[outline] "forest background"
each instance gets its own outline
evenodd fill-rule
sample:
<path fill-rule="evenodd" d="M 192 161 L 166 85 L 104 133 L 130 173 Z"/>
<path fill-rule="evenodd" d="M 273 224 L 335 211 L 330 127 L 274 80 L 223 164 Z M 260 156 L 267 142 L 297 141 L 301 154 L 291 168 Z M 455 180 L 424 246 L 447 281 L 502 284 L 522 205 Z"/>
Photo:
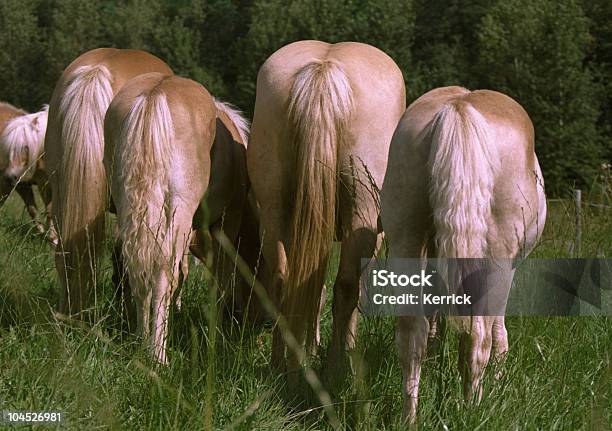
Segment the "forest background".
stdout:
<path fill-rule="evenodd" d="M 460 85 L 471 89 L 486 88 L 501 91 L 515 98 L 530 114 L 536 129 L 536 151 L 543 169 L 548 195 L 567 197 L 573 188 L 591 189 L 604 169 L 610 171 L 612 155 L 612 2 L 607 0 L 179 0 L 0 0 L 0 99 L 32 111 L 48 102 L 56 82 L 63 69 L 81 53 L 97 46 L 146 49 L 167 61 L 176 73 L 199 81 L 217 97 L 233 103 L 251 115 L 254 103 L 257 71 L 268 56 L 283 45 L 300 39 L 315 39 L 333 42 L 352 40 L 372 44 L 389 54 L 403 70 L 409 103 L 428 90 L 444 85 Z"/>

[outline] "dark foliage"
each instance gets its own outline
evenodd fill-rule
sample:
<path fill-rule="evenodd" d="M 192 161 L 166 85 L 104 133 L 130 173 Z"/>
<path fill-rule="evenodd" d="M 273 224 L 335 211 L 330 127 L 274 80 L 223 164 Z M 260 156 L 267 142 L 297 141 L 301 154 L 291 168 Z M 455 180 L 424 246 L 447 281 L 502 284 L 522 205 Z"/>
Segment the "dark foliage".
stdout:
<path fill-rule="evenodd" d="M 387 52 L 404 71 L 409 102 L 430 89 L 445 85 L 461 85 L 471 88 L 490 88 L 508 93 L 524 106 L 534 121 L 537 138 L 536 150 L 541 160 L 549 192 L 558 195 L 574 186 L 588 188 L 604 163 L 612 158 L 612 3 L 608 0 L 505 0 L 291 0 L 118 0 L 103 2 L 95 0 L 3 0 L 0 4 L 0 99 L 33 110 L 48 101 L 59 74 L 79 54 L 95 47 L 106 46 L 138 48 L 150 51 L 167 61 L 177 73 L 201 82 L 214 94 L 252 113 L 257 71 L 268 56 L 283 45 L 301 39 L 317 39 L 333 42 L 351 40 L 369 43 Z"/>

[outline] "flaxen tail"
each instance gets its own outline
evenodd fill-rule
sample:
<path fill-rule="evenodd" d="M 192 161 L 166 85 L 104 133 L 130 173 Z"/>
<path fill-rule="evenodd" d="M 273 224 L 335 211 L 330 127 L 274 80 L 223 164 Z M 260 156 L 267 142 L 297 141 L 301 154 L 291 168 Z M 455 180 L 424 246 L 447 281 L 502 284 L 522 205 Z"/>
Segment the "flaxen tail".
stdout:
<path fill-rule="evenodd" d="M 168 200 L 169 192 L 169 167 L 171 159 L 174 134 L 172 119 L 166 96 L 161 90 L 155 88 L 152 92 L 137 97 L 122 126 L 120 140 L 115 149 L 115 181 L 123 186 L 123 202 L 118 203 L 119 232 L 123 245 L 123 254 L 131 281 L 136 284 L 132 289 L 143 289 L 148 293 L 156 283 L 160 282 L 159 277 L 167 276 L 169 271 L 173 254 L 172 215 Z M 145 315 L 143 331 L 147 335 L 148 323 Z"/>
<path fill-rule="evenodd" d="M 69 289 L 76 290 L 94 281 L 95 255 L 102 242 L 104 231 L 104 220 L 107 197 L 107 188 L 103 163 L 104 145 L 103 127 L 105 114 L 113 96 L 111 82 L 112 78 L 108 69 L 102 65 L 78 67 L 67 79 L 66 88 L 59 102 L 59 119 L 61 126 L 62 157 L 60 166 L 55 173 L 57 180 L 58 190 L 53 203 L 59 229 L 62 251 L 67 255 L 69 270 L 76 271 L 80 278 L 68 277 Z"/>
<path fill-rule="evenodd" d="M 439 257 L 484 257 L 487 252 L 486 235 L 488 230 L 487 221 L 491 213 L 492 196 L 495 172 L 499 163 L 494 143 L 489 139 L 487 122 L 483 116 L 467 102 L 455 101 L 444 106 L 434 118 L 432 126 L 432 141 L 429 165 L 431 174 L 430 191 L 430 202 L 432 206 L 436 231 L 435 241 Z"/>
<path fill-rule="evenodd" d="M 431 134 L 432 139 L 429 166 L 431 176 L 430 185 L 430 203 L 432 208 L 435 230 L 435 242 L 438 258 L 482 258 L 488 256 L 487 233 L 491 213 L 495 175 L 499 164 L 499 159 L 494 142 L 490 139 L 488 131 L 489 126 L 485 118 L 469 103 L 460 100 L 448 103 L 433 118 Z M 470 261 L 460 260 L 448 267 L 448 279 L 452 289 L 458 287 L 466 273 L 473 272 Z"/>
<path fill-rule="evenodd" d="M 290 95 L 289 120 L 294 132 L 293 150 L 296 176 L 295 205 L 290 224 L 291 236 L 288 253 L 288 273 L 283 310 L 298 341 L 306 340 L 307 348 L 312 346 L 316 329 L 316 322 L 329 253 L 334 239 L 338 148 L 346 138 L 348 124 L 353 106 L 352 88 L 341 66 L 331 61 L 324 60 L 311 62 L 298 71 Z"/>
<path fill-rule="evenodd" d="M 17 156 L 22 153 L 24 149 L 28 149 L 28 158 L 30 163 L 36 163 L 41 156 L 44 144 L 44 140 L 47 123 L 48 105 L 45 105 L 41 111 L 35 113 L 18 116 L 8 121 L 0 137 L 0 156 L 7 161 L 12 161 Z"/>

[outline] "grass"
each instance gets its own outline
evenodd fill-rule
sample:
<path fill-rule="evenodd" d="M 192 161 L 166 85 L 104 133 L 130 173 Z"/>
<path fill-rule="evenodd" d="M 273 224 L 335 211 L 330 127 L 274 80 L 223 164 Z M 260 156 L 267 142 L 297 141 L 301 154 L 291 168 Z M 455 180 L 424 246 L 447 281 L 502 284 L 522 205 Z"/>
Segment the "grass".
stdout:
<path fill-rule="evenodd" d="M 210 299 L 202 267 L 193 264 L 183 297 L 183 308 L 172 317 L 169 367 L 154 367 L 142 352 L 136 339 L 122 330 L 119 314 L 112 300 L 111 265 L 108 255 L 101 264 L 97 307 L 99 319 L 93 326 L 54 320 L 52 311 L 57 301 L 56 278 L 51 249 L 34 231 L 17 199 L 13 195 L 0 212 L 0 410 L 21 411 L 62 411 L 66 417 L 61 429 L 205 429 L 207 422 L 206 399 L 212 400 L 213 429 L 264 430 L 330 429 L 330 425 L 317 398 L 307 386 L 287 389 L 284 378 L 269 367 L 271 336 L 269 328 L 254 328 L 227 319 L 212 329 L 207 323 Z M 425 361 L 418 424 L 422 429 L 610 429 L 612 425 L 612 317 L 537 318 L 513 317 L 506 319 L 510 340 L 510 353 L 500 381 L 494 381 L 490 371 L 485 378 L 485 398 L 479 406 L 467 406 L 463 401 L 457 363 L 457 338 L 450 335 L 441 354 Z M 395 355 L 393 318 L 361 318 L 357 352 L 352 356 L 356 374 L 330 386 L 323 369 L 325 348 L 313 366 L 329 390 L 343 429 L 401 429 L 401 372 Z M 571 256 L 574 226 L 572 201 L 551 201 L 544 237 L 532 257 Z M 581 256 L 612 257 L 612 212 L 609 208 L 585 206 Z M 331 328 L 330 299 L 322 320 L 323 346 L 328 345 Z M 327 284 L 332 285 L 337 259 L 334 255 Z M 609 196 L 595 201 L 609 204 Z"/>

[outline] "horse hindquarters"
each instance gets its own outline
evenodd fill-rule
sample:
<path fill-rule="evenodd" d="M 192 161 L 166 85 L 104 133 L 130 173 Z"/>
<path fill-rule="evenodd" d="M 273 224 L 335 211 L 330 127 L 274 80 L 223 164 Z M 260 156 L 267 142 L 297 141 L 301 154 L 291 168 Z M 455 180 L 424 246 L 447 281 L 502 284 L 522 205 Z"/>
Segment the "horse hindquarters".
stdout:
<path fill-rule="evenodd" d="M 431 129 L 431 145 L 428 166 L 430 178 L 430 193 L 429 198 L 435 230 L 435 244 L 438 257 L 449 258 L 486 257 L 488 250 L 487 239 L 488 223 L 490 219 L 494 176 L 499 162 L 494 146 L 490 145 L 487 122 L 481 114 L 470 104 L 461 100 L 454 100 L 445 104 L 433 118 Z M 464 392 L 467 399 L 480 399 L 480 379 L 489 359 L 492 340 L 492 328 L 495 318 L 475 316 L 452 318 L 462 333 L 459 365 L 464 382 Z M 405 406 L 404 413 L 410 422 L 415 422 L 421 362 L 426 350 L 428 325 L 426 319 L 415 317 L 400 318 L 397 330 L 397 344 L 404 375 Z M 460 281 L 462 271 L 455 268 L 447 268 L 449 280 Z"/>

